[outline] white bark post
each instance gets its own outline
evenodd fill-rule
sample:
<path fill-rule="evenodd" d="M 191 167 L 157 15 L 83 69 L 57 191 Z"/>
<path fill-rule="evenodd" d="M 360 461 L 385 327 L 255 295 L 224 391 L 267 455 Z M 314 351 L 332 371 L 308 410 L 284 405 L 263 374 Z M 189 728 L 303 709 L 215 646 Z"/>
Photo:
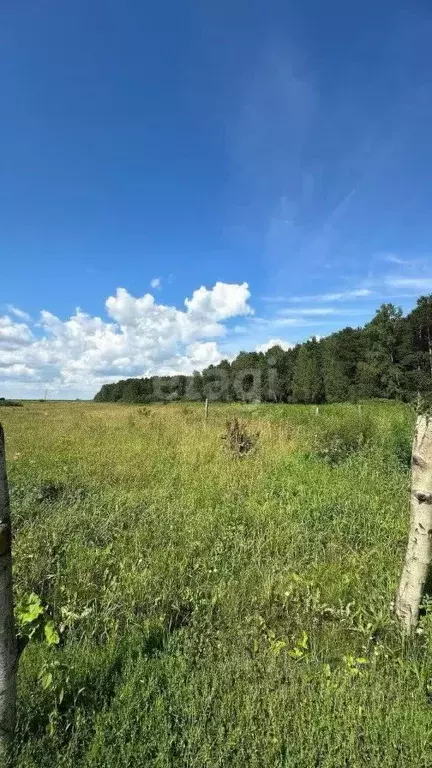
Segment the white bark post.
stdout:
<path fill-rule="evenodd" d="M 8 487 L 6 472 L 5 446 L 3 429 L 0 423 L 0 764 L 4 765 L 5 761 L 9 754 L 15 726 L 16 690 L 17 646 L 14 623 L 12 584 L 11 527 Z"/>
<path fill-rule="evenodd" d="M 420 604 L 431 561 L 432 551 L 432 417 L 427 415 L 417 416 L 412 453 L 411 517 L 408 544 L 404 565 L 395 605 L 396 614 L 401 623 L 404 633 L 408 635 L 414 631 L 418 622 Z"/>
<path fill-rule="evenodd" d="M 205 422 L 207 422 L 208 418 L 209 402 L 208 398 L 206 398 L 205 403 Z"/>

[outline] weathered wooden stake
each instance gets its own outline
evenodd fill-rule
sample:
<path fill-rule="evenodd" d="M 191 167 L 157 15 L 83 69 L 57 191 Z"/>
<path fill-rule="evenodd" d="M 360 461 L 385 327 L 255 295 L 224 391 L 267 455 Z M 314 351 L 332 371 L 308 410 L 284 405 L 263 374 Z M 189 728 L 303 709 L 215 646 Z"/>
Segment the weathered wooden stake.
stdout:
<path fill-rule="evenodd" d="M 15 726 L 16 694 L 17 644 L 14 623 L 12 583 L 11 526 L 9 498 L 6 469 L 5 445 L 3 428 L 0 423 L 0 764 L 4 765 L 6 759 L 9 755 Z"/>
<path fill-rule="evenodd" d="M 411 634 L 417 626 L 419 615 L 419 608 L 431 561 L 432 551 L 432 416 L 422 415 L 417 417 L 413 443 L 412 456 L 411 517 L 408 543 L 404 565 L 395 605 L 396 614 L 401 623 L 403 631 L 407 635 Z"/>
<path fill-rule="evenodd" d="M 316 409 L 316 411 L 315 412 L 317 417 L 319 414 L 319 407 L 317 404 Z"/>
<path fill-rule="evenodd" d="M 209 402 L 208 398 L 206 398 L 205 403 L 205 422 L 207 422 L 208 418 Z"/>

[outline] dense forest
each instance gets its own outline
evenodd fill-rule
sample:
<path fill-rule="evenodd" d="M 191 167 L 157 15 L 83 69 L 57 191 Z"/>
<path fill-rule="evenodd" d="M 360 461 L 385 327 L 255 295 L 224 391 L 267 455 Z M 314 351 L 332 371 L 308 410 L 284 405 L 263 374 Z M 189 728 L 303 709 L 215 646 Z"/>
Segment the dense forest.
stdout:
<path fill-rule="evenodd" d="M 383 304 L 370 322 L 362 328 L 347 327 L 319 340 L 313 338 L 286 351 L 277 345 L 265 352 L 242 352 L 231 362 L 224 360 L 190 376 L 185 375 L 143 378 L 132 378 L 103 386 L 94 399 L 99 402 L 145 403 L 178 400 L 202 400 L 206 398 L 221 401 L 315 403 L 353 401 L 366 398 L 387 398 L 412 400 L 420 396 L 429 399 L 432 394 L 432 294 L 418 299 L 416 307 L 406 316 L 392 304 Z"/>

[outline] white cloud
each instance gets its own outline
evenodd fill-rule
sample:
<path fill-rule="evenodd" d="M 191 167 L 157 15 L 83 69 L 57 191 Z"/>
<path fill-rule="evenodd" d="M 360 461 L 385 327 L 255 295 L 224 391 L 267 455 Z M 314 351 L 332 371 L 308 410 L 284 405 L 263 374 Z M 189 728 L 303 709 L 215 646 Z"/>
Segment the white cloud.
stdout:
<path fill-rule="evenodd" d="M 280 346 L 284 350 L 292 349 L 295 345 L 291 343 L 281 339 L 271 339 L 264 343 L 257 346 L 255 350 L 257 352 L 265 352 L 275 346 Z"/>
<path fill-rule="evenodd" d="M 161 283 L 162 279 L 159 277 L 154 277 L 150 282 L 150 284 L 153 289 L 157 289 L 161 287 Z"/>
<path fill-rule="evenodd" d="M 20 382 L 14 390 L 9 383 L 10 395 L 39 396 L 42 385 L 50 384 L 53 395 L 63 397 L 92 396 L 102 383 L 123 377 L 175 373 L 190 373 L 195 369 L 201 369 L 212 363 L 216 364 L 223 358 L 215 339 L 227 333 L 226 321 L 233 317 L 250 315 L 252 310 L 248 303 L 250 293 L 247 284 L 216 283 L 212 289 L 198 288 L 186 302 L 183 310 L 157 303 L 151 293 L 136 298 L 121 287 L 105 301 L 109 321 L 86 314 L 79 309 L 68 319 L 64 321 L 46 310 L 42 310 L 35 335 L 28 324 L 15 322 L 7 315 L 0 318 L 0 382 Z"/>
<path fill-rule="evenodd" d="M 389 263 L 395 264 L 398 265 L 407 266 L 411 265 L 411 262 L 407 260 L 401 258 L 394 254 L 389 253 L 391 254 L 386 254 L 383 256 L 383 260 Z"/>
<path fill-rule="evenodd" d="M 220 350 L 215 342 L 195 342 L 187 347 L 187 356 L 190 364 L 199 368 L 205 368 L 211 364 L 216 365 L 221 361 L 222 357 Z"/>
<path fill-rule="evenodd" d="M 212 290 L 208 290 L 203 286 L 194 291 L 192 298 L 185 300 L 185 305 L 189 314 L 195 318 L 203 317 L 213 319 L 216 321 L 226 319 L 233 316 L 254 314 L 248 303 L 250 296 L 249 288 L 247 283 L 239 284 L 229 284 L 217 282 Z"/>
<path fill-rule="evenodd" d="M 304 308 L 292 307 L 290 308 L 285 308 L 278 310 L 277 314 L 283 316 L 287 315 L 308 316 L 325 316 L 329 315 L 338 314 L 338 311 L 332 308 L 327 307 L 317 308 Z"/>
<path fill-rule="evenodd" d="M 360 288 L 357 289 L 339 292 L 319 294 L 318 295 L 301 297 L 293 297 L 289 300 L 297 303 L 301 303 L 304 301 L 309 301 L 313 300 L 322 302 L 337 301 L 355 298 L 365 298 L 373 295 L 373 291 L 367 288 Z"/>
<path fill-rule="evenodd" d="M 292 302 L 298 304 L 311 301 L 324 302 L 339 301 L 349 299 L 366 298 L 374 295 L 374 291 L 368 288 L 360 288 L 356 289 L 338 292 L 311 295 L 286 297 L 280 296 L 268 297 L 261 297 L 264 302 L 275 303 Z"/>
<path fill-rule="evenodd" d="M 27 324 L 14 322 L 8 315 L 5 315 L 0 317 L 0 348 L 13 347 L 28 343 L 32 338 L 32 334 Z"/>
<path fill-rule="evenodd" d="M 11 304 L 7 304 L 7 311 L 8 313 L 13 315 L 19 319 L 24 321 L 27 322 L 31 319 L 29 314 L 19 308 L 18 308 Z"/>
<path fill-rule="evenodd" d="M 417 277 L 387 277 L 385 282 L 388 287 L 399 289 L 412 289 L 416 294 L 432 292 L 432 277 L 427 277 L 419 276 Z"/>

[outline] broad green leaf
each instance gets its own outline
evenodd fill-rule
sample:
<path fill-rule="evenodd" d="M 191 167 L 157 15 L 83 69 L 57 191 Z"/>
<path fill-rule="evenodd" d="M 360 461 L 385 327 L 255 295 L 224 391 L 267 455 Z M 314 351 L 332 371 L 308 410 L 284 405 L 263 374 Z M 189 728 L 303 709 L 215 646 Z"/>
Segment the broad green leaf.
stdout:
<path fill-rule="evenodd" d="M 59 635 L 52 621 L 50 621 L 45 624 L 44 631 L 45 638 L 48 645 L 56 645 L 59 643 L 60 639 Z"/>

